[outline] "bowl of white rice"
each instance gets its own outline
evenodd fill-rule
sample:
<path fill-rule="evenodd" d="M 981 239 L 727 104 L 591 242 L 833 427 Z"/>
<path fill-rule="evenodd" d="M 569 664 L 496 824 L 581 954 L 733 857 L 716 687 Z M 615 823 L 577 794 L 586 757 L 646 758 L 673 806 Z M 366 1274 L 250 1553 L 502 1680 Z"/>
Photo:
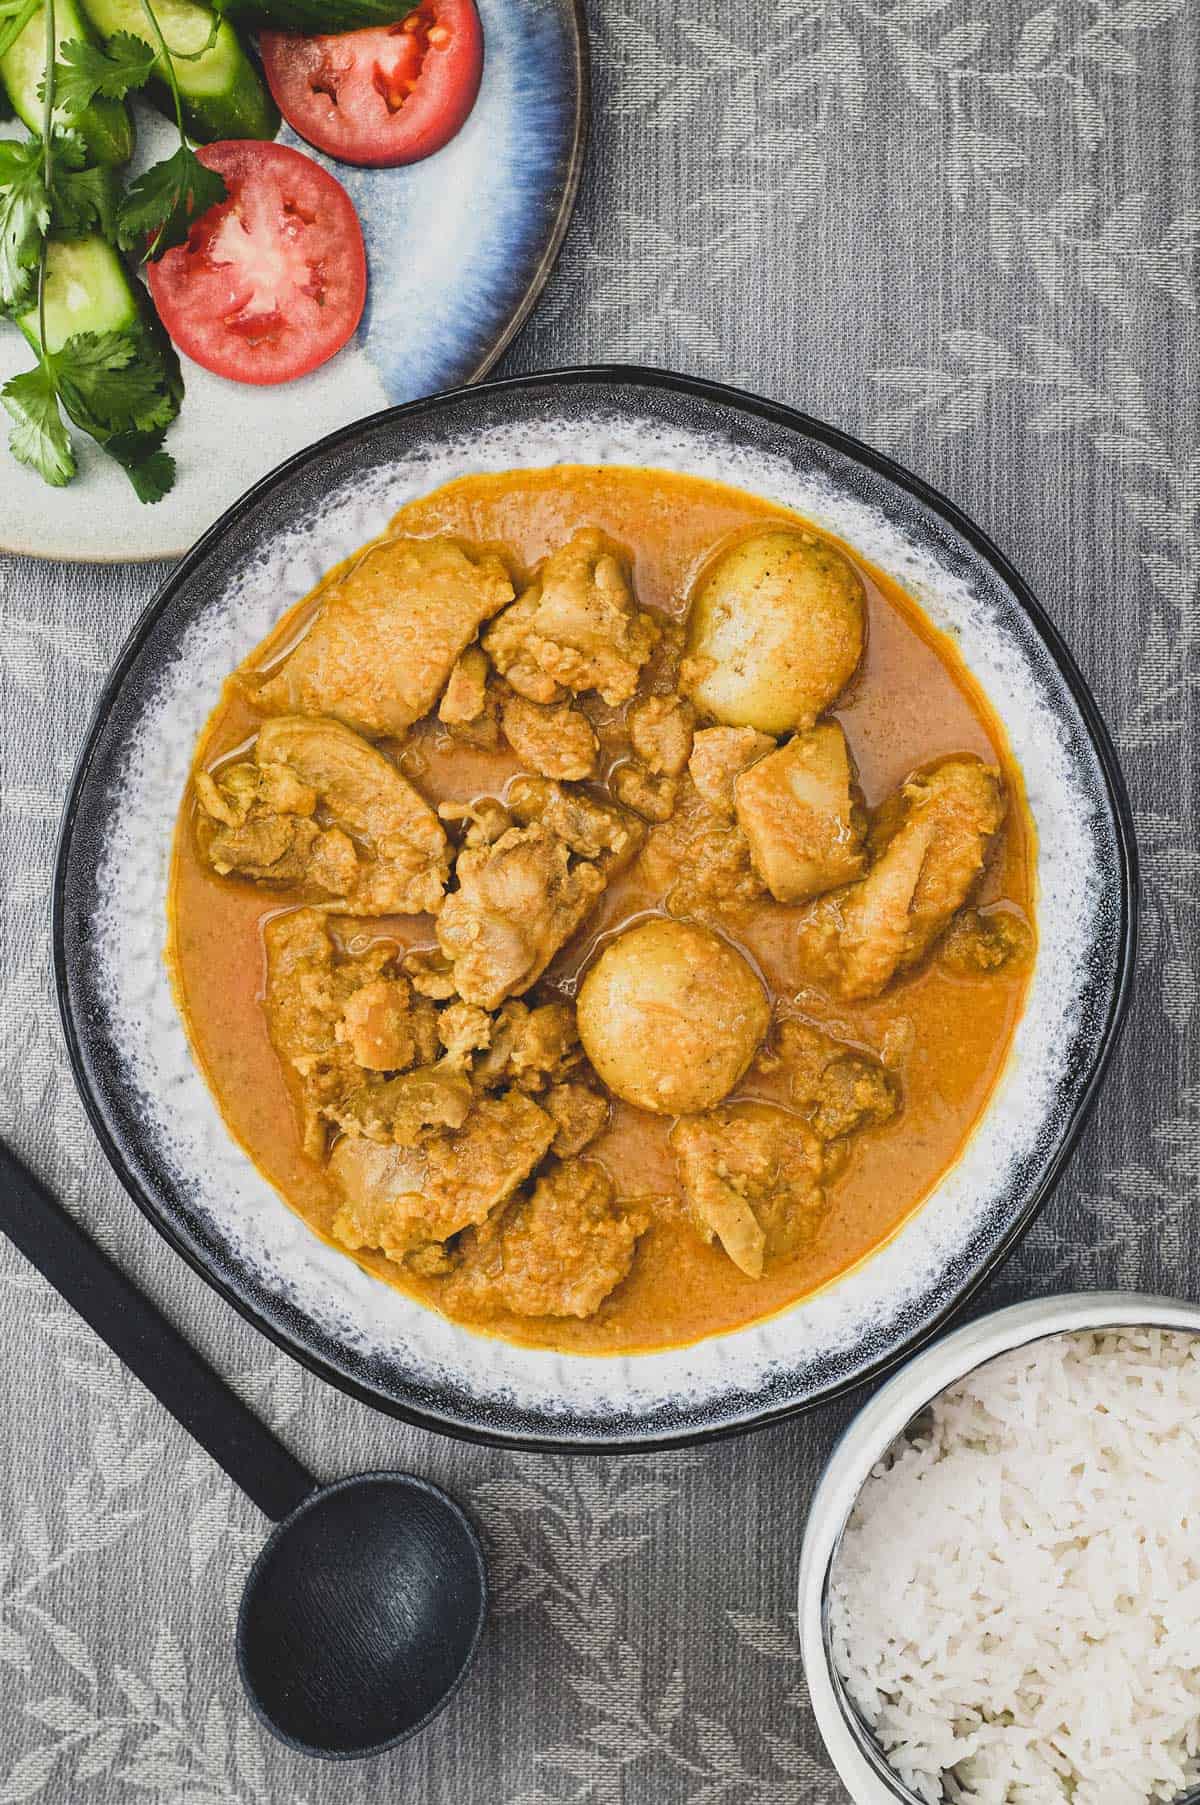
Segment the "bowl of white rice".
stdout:
<path fill-rule="evenodd" d="M 975 1320 L 919 1355 L 870 1399 L 839 1442 L 812 1503 L 801 1553 L 798 1627 L 812 1707 L 831 1757 L 855 1805 L 958 1805 L 1131 1805 L 1182 1798 L 1200 1786 L 1200 1305 L 1131 1294 L 1092 1293 L 1036 1300 Z"/>

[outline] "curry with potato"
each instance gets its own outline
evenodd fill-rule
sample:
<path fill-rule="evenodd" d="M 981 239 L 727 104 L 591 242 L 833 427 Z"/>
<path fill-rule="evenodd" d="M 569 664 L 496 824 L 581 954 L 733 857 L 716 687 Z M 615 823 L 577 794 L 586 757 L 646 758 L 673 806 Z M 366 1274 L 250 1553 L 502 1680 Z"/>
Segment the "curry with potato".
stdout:
<path fill-rule="evenodd" d="M 561 467 L 465 477 L 403 508 L 384 535 L 332 572 L 229 677 L 198 745 L 176 832 L 170 888 L 169 961 L 188 1036 L 230 1129 L 290 1206 L 346 1256 L 458 1321 L 522 1342 L 582 1353 L 644 1351 L 738 1328 L 826 1285 L 894 1233 L 958 1156 L 1002 1070 L 1035 957 L 1033 828 L 1003 729 L 952 644 L 888 576 L 780 506 L 708 480 L 648 469 Z"/>

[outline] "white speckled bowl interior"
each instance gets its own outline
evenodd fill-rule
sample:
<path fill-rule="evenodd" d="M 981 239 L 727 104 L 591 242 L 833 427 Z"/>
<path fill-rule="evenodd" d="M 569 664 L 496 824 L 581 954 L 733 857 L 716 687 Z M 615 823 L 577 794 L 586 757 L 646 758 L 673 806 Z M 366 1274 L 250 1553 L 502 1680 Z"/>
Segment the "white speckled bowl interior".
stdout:
<path fill-rule="evenodd" d="M 862 446 L 783 408 L 685 379 L 629 370 L 595 370 L 528 377 L 448 395 L 376 416 L 302 453 L 252 492 L 213 528 L 175 572 L 134 633 L 104 694 L 67 806 L 56 880 L 56 963 L 62 1011 L 79 1084 L 110 1158 L 137 1201 L 178 1249 L 262 1329 L 332 1381 L 384 1408 L 456 1433 L 528 1445 L 635 1447 L 745 1428 L 824 1398 L 886 1364 L 945 1317 L 1025 1227 L 1053 1181 L 1103 1069 L 1123 1012 L 1133 944 L 1133 847 L 1127 805 L 1109 741 L 1080 676 L 1032 597 L 994 549 L 942 500 Z M 994 1097 L 960 1159 L 890 1244 L 832 1286 L 763 1323 L 677 1350 L 626 1357 L 557 1356 L 470 1333 L 373 1278 L 310 1233 L 231 1139 L 191 1054 L 163 966 L 168 848 L 193 746 L 226 674 L 330 565 L 379 531 L 403 502 L 464 473 L 561 462 L 642 464 L 719 478 L 798 509 L 894 575 L 954 639 L 1006 725 L 1038 828 L 1039 950 L 1027 1005 Z"/>

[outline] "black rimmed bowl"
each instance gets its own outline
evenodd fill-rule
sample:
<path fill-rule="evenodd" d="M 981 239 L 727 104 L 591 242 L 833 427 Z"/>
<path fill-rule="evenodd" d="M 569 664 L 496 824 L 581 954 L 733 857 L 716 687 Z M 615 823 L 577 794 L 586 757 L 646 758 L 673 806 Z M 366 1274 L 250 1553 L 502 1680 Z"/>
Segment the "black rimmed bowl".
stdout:
<path fill-rule="evenodd" d="M 327 438 L 282 466 L 220 519 L 176 569 L 137 626 L 105 689 L 67 800 L 55 877 L 55 967 L 64 1024 L 80 1092 L 111 1162 L 137 1203 L 185 1258 L 270 1337 L 331 1382 L 386 1411 L 452 1434 L 511 1445 L 621 1450 L 678 1443 L 758 1426 L 827 1398 L 880 1370 L 943 1322 L 1014 1243 L 1050 1190 L 1100 1083 L 1124 1013 L 1135 945 L 1135 854 L 1129 807 L 1108 735 L 1072 658 L 1019 576 L 959 511 L 891 462 L 832 428 L 734 390 L 648 370 L 604 368 L 523 376 L 386 411 Z M 895 576 L 954 640 L 1006 725 L 1038 830 L 1039 950 L 1025 1012 L 991 1102 L 959 1160 L 894 1239 L 836 1284 L 765 1322 L 679 1350 L 593 1359 L 520 1348 L 464 1330 L 369 1276 L 306 1229 L 231 1140 L 191 1056 L 162 961 L 169 845 L 193 746 L 226 674 L 329 566 L 378 531 L 403 502 L 463 473 L 566 462 L 652 465 L 720 478 L 797 509 Z"/>

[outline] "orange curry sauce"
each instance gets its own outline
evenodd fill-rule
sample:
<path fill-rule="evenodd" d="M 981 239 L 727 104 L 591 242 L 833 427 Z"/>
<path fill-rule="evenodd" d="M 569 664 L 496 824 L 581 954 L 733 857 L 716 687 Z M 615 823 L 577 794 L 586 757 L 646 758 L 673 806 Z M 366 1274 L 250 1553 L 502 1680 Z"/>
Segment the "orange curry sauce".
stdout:
<path fill-rule="evenodd" d="M 744 1277 L 718 1245 L 705 1245 L 686 1219 L 667 1142 L 671 1123 L 615 1101 L 609 1126 L 585 1153 L 605 1164 L 620 1194 L 661 1197 L 630 1274 L 590 1321 L 531 1319 L 502 1314 L 476 1326 L 513 1340 L 584 1354 L 629 1352 L 693 1341 L 761 1318 L 830 1283 L 894 1234 L 959 1155 L 998 1080 L 1023 1005 L 1030 964 L 963 978 L 931 960 L 869 1002 L 847 1003 L 810 985 L 794 956 L 794 911 L 767 899 L 728 935 L 757 966 L 773 996 L 843 1038 L 874 1049 L 899 1043 L 903 1107 L 896 1119 L 855 1135 L 813 1239 L 756 1281 Z M 292 903 L 287 894 L 215 875 L 198 857 L 189 790 L 174 839 L 167 957 L 193 1048 L 231 1132 L 291 1207 L 325 1240 L 340 1198 L 324 1170 L 301 1152 L 297 1110 L 267 1033 L 262 922 Z M 389 531 L 418 536 L 450 533 L 499 550 L 525 572 L 582 525 L 599 526 L 629 551 L 639 605 L 683 617 L 697 572 L 715 545 L 740 529 L 797 516 L 764 500 L 714 482 L 650 469 L 567 467 L 464 478 L 402 509 Z M 1008 901 L 1034 921 L 1034 831 L 1003 729 L 951 643 L 886 575 L 854 557 L 869 596 L 867 646 L 860 670 L 833 710 L 845 729 L 868 806 L 876 804 L 917 766 L 944 753 L 973 752 L 1002 767 L 1010 808 L 977 900 Z M 501 793 L 517 766 L 512 754 L 467 748 L 425 721 L 408 737 L 400 766 L 432 802 Z M 633 917 L 662 907 L 661 894 L 648 891 L 640 861 L 613 882 L 582 932 L 554 962 L 533 996 L 571 995 L 596 943 Z M 247 745 L 261 719 L 238 684 L 229 681 L 197 747 L 196 763 L 207 768 Z M 320 588 L 289 611 L 242 669 L 260 671 L 292 647 L 316 605 Z M 439 1308 L 439 1280 L 414 1278 L 378 1253 L 345 1254 L 382 1279 Z M 431 916 L 362 923 L 367 938 L 384 937 L 407 946 L 434 946 Z M 787 1072 L 762 1077 L 752 1068 L 732 1097 L 787 1102 Z M 599 732 L 621 712 L 588 707 Z"/>

